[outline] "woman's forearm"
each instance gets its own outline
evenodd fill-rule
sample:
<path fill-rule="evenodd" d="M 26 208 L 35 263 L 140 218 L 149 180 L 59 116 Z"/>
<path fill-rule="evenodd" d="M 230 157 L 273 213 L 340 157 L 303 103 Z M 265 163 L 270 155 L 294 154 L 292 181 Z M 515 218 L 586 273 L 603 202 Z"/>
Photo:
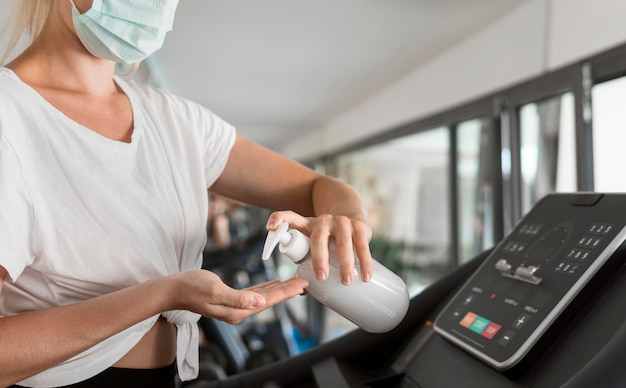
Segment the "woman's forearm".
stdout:
<path fill-rule="evenodd" d="M 206 270 L 188 270 L 132 286 L 115 292 L 71 305 L 20 314 L 0 319 L 0 386 L 10 385 L 54 366 L 93 346 L 133 325 L 162 312 L 172 310 L 187 310 L 230 323 L 236 323 L 273 305 L 303 293 L 308 284 L 304 279 L 275 280 L 253 286 L 244 290 L 236 290 L 229 287 L 215 274 Z"/>
<path fill-rule="evenodd" d="M 168 294 L 165 280 L 153 280 L 115 292 L 71 305 L 20 314 L 8 317 L 0 318 L 0 345 L 0 386 L 10 385 L 54 366 L 62 362 L 137 323 L 169 308 Z"/>

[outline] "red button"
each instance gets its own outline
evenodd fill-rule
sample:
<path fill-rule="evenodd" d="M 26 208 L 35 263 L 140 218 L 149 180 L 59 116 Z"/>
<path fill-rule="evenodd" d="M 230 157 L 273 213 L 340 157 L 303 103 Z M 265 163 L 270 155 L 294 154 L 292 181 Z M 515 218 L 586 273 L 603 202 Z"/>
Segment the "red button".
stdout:
<path fill-rule="evenodd" d="M 481 334 L 483 336 L 489 339 L 492 339 L 499 330 L 500 330 L 501 326 L 493 322 L 491 322 L 485 329 Z"/>

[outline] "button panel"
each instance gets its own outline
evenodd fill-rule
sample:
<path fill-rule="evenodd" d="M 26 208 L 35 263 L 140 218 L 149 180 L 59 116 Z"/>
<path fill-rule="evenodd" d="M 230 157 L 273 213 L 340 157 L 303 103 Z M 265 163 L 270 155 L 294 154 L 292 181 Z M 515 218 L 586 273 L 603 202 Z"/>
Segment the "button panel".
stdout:
<path fill-rule="evenodd" d="M 478 315 L 470 311 L 466 313 L 462 320 L 458 322 L 461 326 L 465 327 L 474 332 L 490 340 L 498 333 L 502 326 L 484 317 Z"/>
<path fill-rule="evenodd" d="M 552 194 L 541 200 L 490 254 L 481 266 L 442 312 L 435 322 L 435 330 L 499 370 L 506 370 L 521 360 L 544 332 L 579 293 L 582 288 L 612 256 L 626 238 L 626 194 L 593 194 L 595 199 L 591 205 L 577 205 L 586 194 L 577 193 L 575 202 L 569 194 Z"/>

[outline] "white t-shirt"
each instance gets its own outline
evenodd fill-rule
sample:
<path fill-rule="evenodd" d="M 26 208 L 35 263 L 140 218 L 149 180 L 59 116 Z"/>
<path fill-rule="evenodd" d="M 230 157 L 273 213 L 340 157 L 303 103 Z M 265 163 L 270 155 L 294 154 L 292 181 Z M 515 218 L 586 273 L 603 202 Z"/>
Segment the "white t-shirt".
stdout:
<path fill-rule="evenodd" d="M 29 311 L 71 304 L 186 269 L 200 267 L 205 240 L 208 209 L 207 190 L 223 171 L 235 138 L 234 128 L 203 107 L 157 89 L 116 78 L 118 84 L 130 98 L 134 117 L 134 132 L 130 143 L 118 142 L 102 136 L 70 119 L 50 104 L 8 69 L 0 67 L 0 263 L 8 272 L 8 278 L 0 295 L 0 316 L 8 316 Z M 87 379 L 112 365 L 131 349 L 154 324 L 158 315 L 110 338 L 93 348 L 49 370 L 22 381 L 20 385 L 45 387 L 71 384 Z M 186 312 L 169 312 L 163 315 L 171 322 L 178 324 L 178 365 L 181 378 L 190 379 L 197 370 L 197 315 Z"/>

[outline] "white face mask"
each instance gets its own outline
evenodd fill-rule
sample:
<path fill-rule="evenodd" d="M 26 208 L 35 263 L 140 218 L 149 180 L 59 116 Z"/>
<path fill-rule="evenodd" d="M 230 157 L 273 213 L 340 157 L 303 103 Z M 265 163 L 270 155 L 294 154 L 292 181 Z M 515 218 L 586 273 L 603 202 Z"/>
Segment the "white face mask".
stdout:
<path fill-rule="evenodd" d="M 112 60 L 116 62 L 128 64 L 141 61 L 161 47 L 164 41 L 166 33 L 172 29 L 176 8 L 179 0 L 94 0 L 91 8 L 81 15 L 72 0 L 69 0 L 72 4 L 72 14 L 74 26 L 78 36 L 85 48 L 94 56 Z"/>

